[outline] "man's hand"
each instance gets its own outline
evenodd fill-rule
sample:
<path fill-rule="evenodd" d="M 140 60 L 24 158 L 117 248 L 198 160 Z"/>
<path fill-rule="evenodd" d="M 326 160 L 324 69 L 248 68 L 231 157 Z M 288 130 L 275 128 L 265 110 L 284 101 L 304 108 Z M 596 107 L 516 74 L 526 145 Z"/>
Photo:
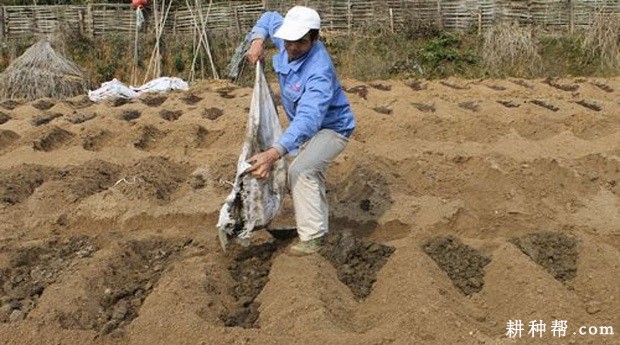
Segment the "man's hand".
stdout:
<path fill-rule="evenodd" d="M 245 55 L 246 59 L 253 65 L 255 65 L 257 61 L 262 60 L 263 58 L 264 46 L 263 48 L 264 39 L 254 39 L 251 43 L 249 48 Z"/>
<path fill-rule="evenodd" d="M 268 178 L 274 162 L 280 159 L 280 153 L 273 147 L 265 151 L 257 154 L 248 159 L 248 163 L 252 165 L 247 171 L 252 173 L 252 176 L 258 179 L 264 179 Z"/>

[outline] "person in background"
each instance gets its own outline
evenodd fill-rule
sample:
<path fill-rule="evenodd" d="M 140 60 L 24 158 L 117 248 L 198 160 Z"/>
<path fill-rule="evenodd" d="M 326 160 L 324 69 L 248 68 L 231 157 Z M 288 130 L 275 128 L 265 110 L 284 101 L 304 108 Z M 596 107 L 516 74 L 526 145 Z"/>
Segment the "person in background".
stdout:
<path fill-rule="evenodd" d="M 288 169 L 288 184 L 293 200 L 299 242 L 290 248 L 290 253 L 297 256 L 312 254 L 319 251 L 329 230 L 328 223 L 329 210 L 326 195 L 326 174 L 328 165 L 344 150 L 355 127 L 355 118 L 338 78 L 330 56 L 323 44 L 319 39 L 320 15 L 313 9 L 302 6 L 295 6 L 290 9 L 284 18 L 278 12 L 267 12 L 260 17 L 249 36 L 251 43 L 245 57 L 252 64 L 263 58 L 265 40 L 269 38 L 278 49 L 278 53 L 273 57 L 273 66 L 279 81 L 282 104 L 290 123 L 279 140 L 269 149 L 251 157 L 248 161 L 251 166 L 248 171 L 257 179 L 268 178 L 274 162 L 288 155 L 295 157 Z"/>

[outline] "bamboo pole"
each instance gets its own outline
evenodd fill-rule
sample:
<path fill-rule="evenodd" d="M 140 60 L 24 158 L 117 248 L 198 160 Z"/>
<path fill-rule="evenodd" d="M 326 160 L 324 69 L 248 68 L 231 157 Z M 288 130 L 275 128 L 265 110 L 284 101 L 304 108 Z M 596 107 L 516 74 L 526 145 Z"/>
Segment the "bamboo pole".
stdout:
<path fill-rule="evenodd" d="M 569 31 L 572 35 L 574 32 L 574 3 L 572 0 L 568 0 L 569 18 Z"/>
<path fill-rule="evenodd" d="M 213 58 L 211 52 L 206 31 L 206 23 L 210 14 L 212 4 L 212 0 L 210 0 L 208 9 L 206 17 L 203 16 L 201 7 L 194 12 L 192 10 L 188 0 L 185 1 L 192 17 L 192 23 L 196 28 L 198 32 L 199 38 L 195 55 L 194 56 L 191 69 L 194 70 L 196 64 L 198 53 L 201 46 L 204 47 L 210 62 L 212 73 L 214 79 L 219 79 L 219 76 L 216 70 Z M 195 5 L 198 9 L 199 5 L 199 0 L 195 0 Z M 196 17 L 200 20 L 200 27 L 198 21 Z M 192 73 L 192 77 L 194 76 Z"/>
<path fill-rule="evenodd" d="M 94 24 L 94 18 L 92 9 L 92 5 L 88 4 L 86 11 L 86 15 L 88 28 L 88 36 L 92 38 L 94 37 L 94 31 L 95 33 Z"/>
<path fill-rule="evenodd" d="M 189 0 L 186 0 L 186 5 L 190 13 L 192 20 L 192 29 L 193 33 L 192 35 L 194 42 L 193 48 L 194 54 L 191 65 L 190 70 L 189 80 L 192 81 L 195 79 L 195 68 L 198 54 L 202 44 L 202 37 L 200 34 L 196 43 L 196 36 L 198 33 L 198 27 L 194 13 L 190 4 L 189 5 Z"/>
<path fill-rule="evenodd" d="M 138 65 L 139 59 L 138 55 L 139 51 L 138 46 L 139 41 L 138 37 L 139 29 L 137 21 L 138 21 L 138 17 L 140 9 L 141 8 L 137 8 L 135 11 L 135 27 L 134 36 L 135 34 L 134 41 L 134 59 L 132 71 L 131 84 L 135 85 L 137 81 Z"/>
<path fill-rule="evenodd" d="M 5 10 L 4 6 L 0 8 L 0 42 L 4 42 L 6 37 L 6 31 L 5 33 L 6 28 L 5 21 L 6 16 L 5 15 Z"/>
<path fill-rule="evenodd" d="M 441 0 L 437 0 L 437 4 L 438 20 L 438 26 L 439 28 L 443 28 L 443 18 L 442 11 Z"/>
<path fill-rule="evenodd" d="M 349 37 L 351 35 L 352 25 L 352 7 L 351 0 L 347 0 L 347 29 Z"/>
<path fill-rule="evenodd" d="M 156 42 L 150 57 L 148 67 L 144 77 L 143 84 L 148 80 L 151 74 L 151 67 L 153 70 L 153 77 L 161 77 L 161 52 L 160 47 L 161 39 L 163 35 L 164 28 L 169 14 L 172 3 L 172 1 L 169 2 L 167 8 L 166 5 L 166 0 L 163 0 L 161 4 L 161 12 L 164 14 L 160 16 L 157 10 L 156 6 L 156 2 L 154 2 L 155 26 Z"/>
<path fill-rule="evenodd" d="M 203 17 L 202 8 L 201 6 L 198 12 L 201 23 L 201 33 L 204 37 L 203 43 L 209 60 L 212 73 L 214 79 L 220 79 L 216 69 L 213 57 L 211 51 L 210 45 L 206 31 L 206 25 L 213 1 L 211 0 L 209 2 L 208 12 L 206 17 Z M 199 0 L 195 0 L 197 4 Z"/>
<path fill-rule="evenodd" d="M 235 7 L 233 7 L 233 11 L 235 19 L 236 26 L 238 35 L 240 36 L 242 35 L 241 24 L 240 26 L 240 21 L 237 8 Z"/>

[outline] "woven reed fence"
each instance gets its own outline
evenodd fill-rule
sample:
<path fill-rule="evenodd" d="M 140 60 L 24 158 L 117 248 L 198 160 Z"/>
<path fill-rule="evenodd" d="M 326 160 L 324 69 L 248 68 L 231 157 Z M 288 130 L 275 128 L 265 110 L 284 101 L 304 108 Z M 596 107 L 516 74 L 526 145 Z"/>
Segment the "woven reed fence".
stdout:
<path fill-rule="evenodd" d="M 473 27 L 478 27 L 483 30 L 501 21 L 510 20 L 529 25 L 536 25 L 549 30 L 571 31 L 577 28 L 588 28 L 597 12 L 620 13 L 620 0 L 483 0 L 479 1 L 467 0 L 311 0 L 302 2 L 320 11 L 325 31 L 354 33 L 361 28 L 372 26 L 382 30 L 399 31 L 420 23 L 432 23 L 448 30 L 463 30 Z M 62 30 L 77 30 L 90 36 L 98 36 L 110 33 L 127 33 L 135 31 L 135 15 L 128 4 L 92 4 L 80 6 L 0 6 L 0 42 L 5 43 L 13 39 L 42 35 L 50 35 Z M 287 0 L 263 0 L 215 1 L 209 9 L 207 0 L 203 0 L 203 13 L 209 13 L 207 31 L 242 34 L 248 31 L 264 10 L 275 10 L 285 13 L 288 8 L 301 1 Z M 192 13 L 188 8 L 174 8 L 165 24 L 165 31 L 175 33 L 191 33 L 194 29 Z M 153 14 L 146 12 L 148 23 Z"/>

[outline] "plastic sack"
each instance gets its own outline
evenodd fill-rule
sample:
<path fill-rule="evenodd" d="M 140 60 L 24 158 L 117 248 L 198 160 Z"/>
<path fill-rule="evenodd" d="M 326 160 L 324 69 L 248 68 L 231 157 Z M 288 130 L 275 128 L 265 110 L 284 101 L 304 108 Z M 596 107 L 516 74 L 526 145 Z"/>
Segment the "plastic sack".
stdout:
<path fill-rule="evenodd" d="M 256 67 L 256 79 L 249 113 L 247 130 L 241 153 L 238 160 L 237 170 L 232 190 L 221 209 L 217 226 L 221 244 L 225 251 L 229 236 L 234 236 L 242 240 L 250 238 L 253 230 L 266 227 L 277 214 L 282 204 L 286 190 L 286 178 L 287 164 L 284 158 L 274 163 L 273 167 L 268 179 L 262 180 L 255 179 L 250 173 L 245 173 L 250 166 L 246 161 L 255 154 L 267 150 L 282 136 L 282 130 L 271 91 L 259 62 Z"/>
<path fill-rule="evenodd" d="M 189 89 L 188 83 L 181 79 L 177 77 L 160 77 L 155 79 L 154 79 L 139 87 L 130 87 L 134 90 L 139 93 L 152 92 L 158 92 L 172 90 L 183 90 L 185 91 Z"/>
<path fill-rule="evenodd" d="M 106 82 L 102 83 L 101 87 L 96 90 L 88 92 L 88 96 L 91 101 L 96 102 L 109 98 L 132 98 L 137 97 L 139 93 L 128 87 L 115 78 L 113 80 Z"/>
<path fill-rule="evenodd" d="M 118 80 L 114 78 L 112 81 L 104 82 L 99 89 L 87 92 L 89 99 L 94 102 L 98 102 L 110 98 L 134 98 L 139 96 L 144 93 L 151 92 L 160 92 L 172 90 L 181 90 L 185 91 L 189 89 L 188 83 L 177 77 L 161 77 L 154 79 L 139 87 L 132 86 L 128 87 Z"/>

